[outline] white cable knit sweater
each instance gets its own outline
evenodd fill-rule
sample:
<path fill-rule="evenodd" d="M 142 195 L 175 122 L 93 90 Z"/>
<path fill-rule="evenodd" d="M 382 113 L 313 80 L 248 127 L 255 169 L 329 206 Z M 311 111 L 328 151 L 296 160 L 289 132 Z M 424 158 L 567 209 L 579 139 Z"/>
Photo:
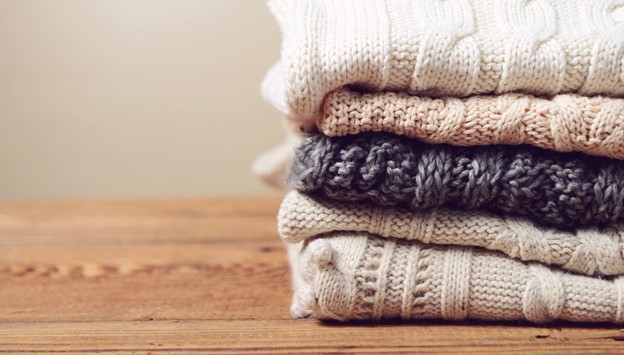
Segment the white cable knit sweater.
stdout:
<path fill-rule="evenodd" d="M 361 203 L 344 203 L 328 200 L 318 199 L 293 191 L 288 194 L 283 201 L 278 214 L 278 230 L 282 238 L 289 243 L 296 243 L 322 234 L 336 231 L 367 232 L 386 237 L 397 239 L 416 240 L 429 244 L 473 246 L 499 251 L 512 258 L 527 261 L 533 261 L 588 275 L 624 275 L 624 226 L 616 225 L 601 229 L 591 228 L 570 232 L 536 226 L 528 220 L 519 218 L 502 218 L 485 212 L 444 209 L 434 209 L 422 212 L 416 212 Z"/>
<path fill-rule="evenodd" d="M 618 97 L 624 96 L 624 6 L 620 0 L 307 0 L 272 0 L 270 6 L 283 32 L 282 60 L 285 77 L 285 101 L 295 119 L 312 119 L 326 93 L 350 84 L 368 91 L 389 90 L 436 96 L 460 96 L 521 92 L 543 95 L 571 92 L 586 95 L 601 94 Z"/>
<path fill-rule="evenodd" d="M 425 319 L 441 318 L 451 320 L 475 319 L 490 320 L 526 320 L 539 323 L 560 320 L 583 322 L 624 322 L 624 276 L 611 280 L 571 274 L 536 263 L 523 263 L 492 252 L 465 247 L 446 247 L 427 245 L 419 242 L 379 238 L 369 234 L 352 232 L 336 232 L 297 244 L 289 244 L 289 254 L 294 277 L 295 292 L 291 311 L 294 317 L 313 316 L 322 319 L 351 320 L 376 320 L 384 318 Z"/>

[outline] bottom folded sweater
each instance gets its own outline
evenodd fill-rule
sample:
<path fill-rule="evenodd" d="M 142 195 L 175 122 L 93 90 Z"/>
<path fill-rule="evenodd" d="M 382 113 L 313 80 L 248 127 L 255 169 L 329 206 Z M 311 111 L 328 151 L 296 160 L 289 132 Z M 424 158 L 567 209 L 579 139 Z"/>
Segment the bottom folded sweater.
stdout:
<path fill-rule="evenodd" d="M 537 263 L 524 263 L 507 257 L 499 253 L 470 247 L 429 245 L 418 241 L 383 238 L 364 232 L 331 232 L 288 246 L 295 291 L 291 310 L 295 317 L 313 316 L 322 319 L 347 320 L 376 320 L 385 318 L 462 320 L 467 319 L 494 320 L 527 320 L 540 323 L 557 320 L 624 323 L 624 277 L 604 278 L 575 275 Z"/>

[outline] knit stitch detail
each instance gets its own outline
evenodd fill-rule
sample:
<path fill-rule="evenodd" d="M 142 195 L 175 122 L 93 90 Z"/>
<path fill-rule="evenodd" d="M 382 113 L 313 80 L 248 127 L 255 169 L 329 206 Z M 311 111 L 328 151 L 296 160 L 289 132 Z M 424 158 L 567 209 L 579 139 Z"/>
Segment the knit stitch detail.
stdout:
<path fill-rule="evenodd" d="M 397 206 L 419 211 L 429 208 L 444 206 L 466 209 L 482 209 L 505 214 L 526 217 L 540 224 L 570 228 L 583 224 L 615 223 L 624 220 L 624 161 L 568 153 L 556 153 L 526 146 L 495 146 L 466 148 L 446 145 L 428 145 L 407 138 L 379 133 L 335 138 L 318 135 L 307 138 L 297 150 L 289 181 L 294 188 L 304 192 L 319 194 L 341 201 L 366 201 L 386 206 Z"/>
<path fill-rule="evenodd" d="M 624 154 L 624 100 L 602 97 L 587 97 L 573 94 L 557 95 L 550 99 L 518 94 L 508 94 L 493 96 L 477 96 L 461 99 L 451 97 L 438 99 L 391 92 L 377 93 L 359 93 L 345 88 L 328 93 L 316 124 L 322 133 L 329 136 L 342 136 L 368 132 L 389 132 L 431 143 L 445 143 L 464 146 L 504 144 L 527 144 L 551 150 L 566 152 L 574 151 L 594 155 L 623 159 Z"/>
<path fill-rule="evenodd" d="M 616 314 L 614 319 L 614 323 L 624 323 L 624 276 L 619 276 L 614 282 L 615 287 L 616 285 L 617 291 L 617 298 L 618 306 Z"/>
<path fill-rule="evenodd" d="M 381 266 L 381 258 L 383 254 L 384 244 L 380 239 L 371 243 L 367 243 L 367 248 L 361 259 L 359 266 L 354 275 L 357 282 L 356 286 L 358 290 L 356 294 L 357 300 L 356 302 L 357 306 L 354 310 L 353 316 L 357 319 L 360 317 L 365 318 L 371 316 L 374 318 L 378 318 L 374 309 L 379 309 L 376 304 L 380 298 L 381 286 L 381 279 L 379 274 L 379 270 Z"/>
<path fill-rule="evenodd" d="M 560 318 L 565 301 L 565 293 L 560 278 L 548 268 L 542 265 L 535 264 L 528 267 L 533 277 L 532 277 L 527 284 L 522 304 L 523 312 L 526 318 L 530 321 L 538 323 L 543 323 L 553 321 Z"/>
<path fill-rule="evenodd" d="M 465 248 L 454 248 L 445 253 L 443 282 L 441 304 L 442 317 L 445 319 L 462 320 L 466 318 L 468 314 L 470 277 L 471 273 L 471 253 L 469 249 Z"/>

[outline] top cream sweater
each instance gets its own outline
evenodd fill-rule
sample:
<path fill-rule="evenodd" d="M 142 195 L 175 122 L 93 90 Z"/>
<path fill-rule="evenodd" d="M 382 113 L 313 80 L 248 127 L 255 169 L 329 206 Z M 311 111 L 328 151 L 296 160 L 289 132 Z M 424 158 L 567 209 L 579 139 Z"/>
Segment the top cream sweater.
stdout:
<path fill-rule="evenodd" d="M 285 83 L 285 102 L 295 119 L 311 119 L 328 92 L 347 85 L 353 85 L 368 91 L 387 90 L 434 96 L 461 96 L 518 92 L 546 95 L 568 92 L 590 95 L 600 94 L 618 97 L 624 96 L 624 8 L 620 0 L 383 0 L 272 0 L 270 6 L 283 32 L 282 59 Z"/>

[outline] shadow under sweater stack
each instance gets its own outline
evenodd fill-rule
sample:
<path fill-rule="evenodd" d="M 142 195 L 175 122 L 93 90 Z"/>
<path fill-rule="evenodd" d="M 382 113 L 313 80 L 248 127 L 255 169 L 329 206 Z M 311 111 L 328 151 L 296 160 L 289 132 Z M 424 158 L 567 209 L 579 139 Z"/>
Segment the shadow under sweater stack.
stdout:
<path fill-rule="evenodd" d="M 624 98 L 624 5 L 611 0 L 273 0 L 269 4 L 283 32 L 282 60 L 269 72 L 262 88 L 266 97 L 287 116 L 285 125 L 293 130 L 287 143 L 258 160 L 254 171 L 273 183 L 286 178 L 291 191 L 286 195 L 278 215 L 278 230 L 286 243 L 293 274 L 292 316 L 339 320 L 438 319 L 527 320 L 540 323 L 557 320 L 624 323 Z"/>

